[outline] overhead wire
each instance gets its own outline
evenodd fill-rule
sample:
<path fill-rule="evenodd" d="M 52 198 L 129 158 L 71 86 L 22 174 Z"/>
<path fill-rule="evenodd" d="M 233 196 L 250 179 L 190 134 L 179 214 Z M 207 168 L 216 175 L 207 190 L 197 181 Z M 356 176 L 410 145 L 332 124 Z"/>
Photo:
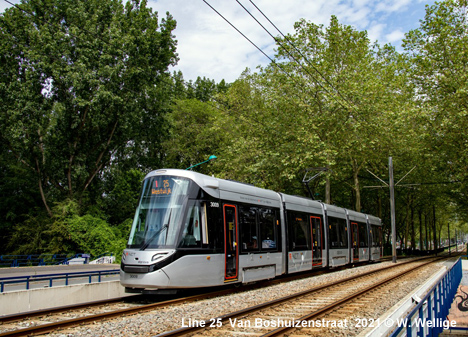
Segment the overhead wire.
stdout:
<path fill-rule="evenodd" d="M 245 39 L 264 55 L 267 58 L 272 62 L 272 64 L 288 76 L 294 82 L 302 89 L 302 87 L 292 75 L 284 69 L 282 65 L 278 63 L 267 54 L 250 39 L 243 33 L 232 23 L 224 16 L 205 0 L 201 0 L 209 7 L 219 16 L 225 21 L 234 29 Z"/>
<path fill-rule="evenodd" d="M 323 86 L 321 82 L 306 69 L 300 61 L 292 54 L 288 50 L 279 39 L 272 35 L 270 31 L 238 0 L 235 0 L 267 33 L 296 63 L 317 83 L 322 89 L 332 96 L 335 101 L 344 108 L 346 108 L 328 89 Z M 284 35 L 262 11 L 251 1 L 250 1 L 255 7 L 268 21 L 285 39 L 306 61 L 321 77 L 325 79 L 329 86 L 331 86 L 334 91 L 343 99 L 349 104 L 349 101 L 340 94 L 333 86 L 318 70 L 314 65 L 310 63 L 306 57 L 294 46 L 291 41 L 284 36 Z"/>
<path fill-rule="evenodd" d="M 232 23 L 227 19 L 217 10 L 205 0 L 202 1 L 225 21 L 243 37 L 264 55 L 272 62 L 272 64 L 284 73 L 296 84 L 299 91 L 303 91 L 304 85 L 297 82 L 297 79 L 293 76 L 279 64 L 269 56 L 259 47 L 254 43 Z M 338 95 L 350 106 L 345 106 L 337 97 L 322 85 L 320 81 L 315 78 L 310 72 L 306 71 L 316 82 L 322 89 L 326 91 L 337 104 L 346 110 L 350 109 L 356 111 L 356 107 L 351 103 L 342 95 L 338 91 Z M 236 0 L 239 5 L 244 8 L 249 15 L 257 21 L 257 22 L 276 42 L 278 41 L 256 18 L 237 0 Z M 299 95 L 295 91 L 294 94 L 295 96 L 306 105 L 309 105 L 303 96 Z M 347 118 L 340 123 L 341 127 L 348 123 L 352 118 Z M 300 62 L 296 58 L 292 57 L 295 61 L 298 64 L 305 70 L 306 70 Z M 281 43 L 280 46 L 290 54 L 284 46 Z M 336 91 L 338 90 L 332 86 L 332 88 Z M 277 29 L 283 36 L 282 32 Z M 292 44 L 291 40 L 288 42 Z M 311 66 L 316 69 L 313 65 Z M 267 18 L 267 20 L 272 21 Z M 354 115 L 353 118 L 356 118 Z M 324 75 L 320 73 L 322 76 Z M 258 8 L 257 6 L 254 7 Z"/>
<path fill-rule="evenodd" d="M 272 62 L 272 64 L 284 73 L 297 85 L 298 91 L 303 91 L 304 85 L 297 82 L 297 79 L 294 77 L 286 70 L 269 56 L 259 47 L 243 33 L 232 23 L 226 18 L 217 10 L 205 0 L 202 1 L 225 21 L 243 37 L 264 55 Z M 321 81 L 315 80 L 322 89 L 329 93 L 333 100 L 335 100 L 340 106 L 346 110 L 351 108 L 347 107 L 335 97 L 335 95 L 325 88 L 320 82 Z M 292 93 L 301 101 L 308 105 L 308 102 L 306 102 L 304 97 L 295 92 Z M 246 10 L 273 38 L 276 42 L 277 41 L 267 29 L 262 25 L 258 21 L 250 12 Z M 341 128 L 345 124 L 349 122 L 349 117 L 343 122 Z M 240 6 L 241 5 L 245 10 L 245 7 L 236 0 Z M 297 60 L 296 61 L 301 67 L 302 65 Z M 308 72 L 310 76 L 314 78 L 314 76 Z M 351 109 L 355 109 L 352 105 Z M 284 46 L 283 49 L 287 50 Z"/>
<path fill-rule="evenodd" d="M 6 2 L 15 7 L 26 14 L 39 20 L 53 28 L 56 29 L 62 30 L 62 28 L 54 24 L 43 18 L 39 17 L 27 10 L 13 3 L 8 0 L 3 0 Z M 246 39 L 268 58 L 269 58 L 271 62 L 275 64 L 279 67 L 279 65 L 264 52 L 244 34 L 226 19 L 217 11 L 205 1 L 206 4 L 212 8 L 212 10 L 225 19 L 226 23 L 227 22 Z M 104 43 L 110 46 L 110 42 L 103 39 L 102 37 L 91 32 L 82 27 L 80 27 L 75 24 L 73 25 L 87 34 L 92 36 Z M 161 82 L 162 81 L 171 86 L 175 85 L 171 80 L 170 84 L 165 78 L 161 78 Z M 68 35 L 78 40 L 81 38 L 69 32 L 67 32 Z M 187 90 L 188 89 L 188 85 L 185 80 L 181 82 Z M 126 90 L 133 93 L 137 93 L 130 88 L 125 87 Z M 213 105 L 212 106 L 219 110 L 223 110 L 217 106 Z M 117 46 L 117 50 L 121 52 L 125 52 L 118 47 Z M 296 80 L 293 77 L 292 80 Z"/>
<path fill-rule="evenodd" d="M 331 83 L 327 77 L 323 75 L 321 71 L 303 54 L 301 50 L 297 48 L 291 40 L 286 36 L 283 33 L 263 12 L 252 0 L 248 0 L 262 15 L 283 37 L 301 56 L 305 60 L 307 64 L 315 70 L 338 95 L 349 104 L 354 108 L 355 104 L 342 95 L 340 91 Z M 278 40 L 270 34 L 274 38 L 276 42 Z M 287 49 L 282 46 L 285 50 Z M 257 22 L 259 21 L 255 19 Z M 264 29 L 263 25 L 261 25 Z M 238 0 L 235 1 L 239 2 Z"/>
<path fill-rule="evenodd" d="M 297 90 L 304 91 L 304 85 L 298 82 L 297 79 L 292 76 L 282 65 L 278 63 L 268 55 L 250 39 L 243 33 L 232 23 L 224 16 L 210 4 L 206 0 L 202 0 L 206 5 L 225 21 L 243 37 L 250 43 L 266 57 L 270 60 L 275 67 L 281 71 L 293 81 L 297 86 Z M 304 101 L 304 97 L 295 92 L 293 93 L 300 101 Z M 308 102 L 303 102 L 306 104 Z"/>
<path fill-rule="evenodd" d="M 29 16 L 34 17 L 46 24 L 52 27 L 52 28 L 62 30 L 62 28 L 58 26 L 53 24 L 47 20 L 43 18 L 38 17 L 29 11 L 13 3 L 8 0 L 3 0 L 6 2 L 15 7 Z M 74 24 L 74 26 L 88 34 L 98 39 L 104 43 L 110 46 L 110 42 L 103 39 L 102 37 L 91 32 L 82 27 L 80 27 Z M 168 82 L 166 78 L 162 77 L 160 81 L 164 82 L 173 88 L 174 84 L 175 85 L 173 81 Z M 206 102 L 211 106 L 221 111 L 226 112 L 226 111 L 210 102 Z M 181 82 L 185 89 L 188 89 L 189 85 L 184 79 Z M 72 37 L 78 40 L 81 38 L 69 32 L 67 34 Z M 137 93 L 129 88 L 125 87 L 126 90 L 133 93 Z M 117 46 L 117 50 L 123 53 L 125 52 Z M 217 103 L 222 105 L 219 101 Z"/>

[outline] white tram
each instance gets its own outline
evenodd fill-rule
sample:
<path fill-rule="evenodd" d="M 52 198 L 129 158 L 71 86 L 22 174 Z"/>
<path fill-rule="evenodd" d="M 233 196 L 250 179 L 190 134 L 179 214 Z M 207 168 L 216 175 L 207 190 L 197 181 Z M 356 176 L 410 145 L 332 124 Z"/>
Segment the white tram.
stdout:
<path fill-rule="evenodd" d="M 241 183 L 216 178 L 185 170 L 167 169 L 150 172 L 144 179 L 141 197 L 136 212 L 127 246 L 122 257 L 120 280 L 127 292 L 148 293 L 160 293 L 186 288 L 210 287 L 232 283 L 247 283 L 318 268 L 341 266 L 358 262 L 380 260 L 382 253 L 382 226 L 379 218 L 300 197 L 287 195 Z"/>

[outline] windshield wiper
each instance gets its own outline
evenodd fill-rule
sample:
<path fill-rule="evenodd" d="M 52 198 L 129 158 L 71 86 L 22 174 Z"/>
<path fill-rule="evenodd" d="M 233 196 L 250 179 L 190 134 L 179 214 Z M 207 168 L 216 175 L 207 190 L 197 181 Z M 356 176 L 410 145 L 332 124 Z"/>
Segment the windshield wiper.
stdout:
<path fill-rule="evenodd" d="M 168 228 L 169 224 L 165 224 L 155 233 L 151 236 L 149 240 L 145 241 L 144 242 L 142 246 L 141 245 L 140 250 L 145 250 L 149 245 L 163 230 Z"/>

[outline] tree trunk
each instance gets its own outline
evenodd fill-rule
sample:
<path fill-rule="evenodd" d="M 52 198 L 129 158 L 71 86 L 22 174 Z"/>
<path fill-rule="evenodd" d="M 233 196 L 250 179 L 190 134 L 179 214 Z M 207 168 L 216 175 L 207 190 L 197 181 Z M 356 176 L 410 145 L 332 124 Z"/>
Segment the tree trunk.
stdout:
<path fill-rule="evenodd" d="M 410 227 L 409 213 L 410 213 L 410 204 L 408 201 L 407 206 L 405 220 L 406 224 L 405 225 L 405 231 L 404 242 L 405 250 L 408 249 L 408 239 Z"/>
<path fill-rule="evenodd" d="M 418 210 L 419 218 L 419 247 L 420 253 L 423 249 L 423 239 L 422 222 L 422 211 L 420 210 Z"/>
<path fill-rule="evenodd" d="M 42 181 L 42 174 L 39 162 L 37 158 L 36 159 L 36 171 L 38 178 L 38 185 L 42 201 L 43 201 L 44 205 L 49 216 L 52 217 L 53 215 L 50 208 L 49 208 L 45 195 L 43 188 Z"/>
<path fill-rule="evenodd" d="M 331 189 L 330 184 L 331 186 L 329 175 L 328 177 L 328 173 L 326 176 L 325 195 L 325 203 L 327 204 L 331 204 L 331 193 L 330 191 Z"/>
<path fill-rule="evenodd" d="M 360 166 L 358 166 L 357 162 L 354 158 L 353 161 L 353 176 L 355 195 L 355 210 L 358 212 L 362 211 L 361 210 L 361 201 L 360 188 L 358 174 L 360 170 Z"/>
<path fill-rule="evenodd" d="M 433 205 L 433 236 L 434 246 L 434 250 L 436 250 L 438 249 L 437 240 L 436 220 L 436 212 L 435 205 Z"/>
<path fill-rule="evenodd" d="M 49 207 L 46 199 L 45 196 L 42 185 L 42 180 L 39 176 L 38 181 L 38 183 L 41 196 L 43 202 L 45 206 L 47 212 L 50 217 L 54 216 Z"/>
<path fill-rule="evenodd" d="M 425 249 L 426 251 L 429 250 L 429 241 L 428 237 L 429 239 L 428 230 L 428 221 L 427 217 L 428 218 L 426 214 L 425 215 L 425 220 L 424 218 L 425 226 L 425 235 L 426 245 Z"/>
<path fill-rule="evenodd" d="M 410 209 L 411 215 L 410 213 L 411 232 L 411 251 L 414 251 L 415 247 L 415 235 L 414 216 L 414 208 L 413 199 L 413 195 L 411 192 L 410 197 Z"/>

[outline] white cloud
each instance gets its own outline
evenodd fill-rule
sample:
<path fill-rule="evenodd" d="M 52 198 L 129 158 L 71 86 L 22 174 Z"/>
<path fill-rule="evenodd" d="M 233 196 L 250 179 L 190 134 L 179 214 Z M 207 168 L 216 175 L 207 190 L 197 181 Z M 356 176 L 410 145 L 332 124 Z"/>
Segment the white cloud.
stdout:
<path fill-rule="evenodd" d="M 379 41 L 379 43 L 382 43 L 381 39 L 382 35 L 385 30 L 387 25 L 382 23 L 381 24 L 377 23 L 374 22 L 367 31 L 368 32 L 368 36 L 371 43 L 376 42 L 374 41 Z"/>
<path fill-rule="evenodd" d="M 10 4 L 3 0 L 0 0 L 0 13 L 2 13 L 8 8 L 13 7 Z M 19 4 L 20 2 L 20 0 L 10 0 L 8 1 L 14 4 Z"/>
<path fill-rule="evenodd" d="M 201 0 L 188 2 L 189 10 L 184 9 L 185 0 L 160 0 L 150 3 L 157 11 L 167 7 L 178 22 L 178 27 L 175 33 L 179 41 L 179 52 L 181 60 L 178 67 L 183 72 L 186 79 L 194 79 L 198 76 L 205 76 L 219 81 L 223 78 L 229 81 L 235 80 L 246 67 L 255 69 L 258 64 L 265 65 L 270 62 L 246 40 L 242 37 Z M 332 15 L 336 15 L 340 23 L 354 26 L 357 30 L 367 30 L 371 42 L 399 44 L 406 30 L 403 26 L 399 25 L 401 12 L 414 5 L 415 1 L 405 0 L 317 0 L 313 1 L 301 0 L 288 1 L 280 0 L 254 0 L 255 4 L 268 16 L 283 33 L 293 33 L 293 24 L 302 18 L 317 24 L 328 25 Z M 271 38 L 235 1 L 217 0 L 206 0 L 250 39 L 272 57 L 274 45 Z M 275 37 L 279 34 L 247 0 L 240 0 Z M 418 0 L 426 3 L 431 1 Z M 423 9 L 423 4 L 417 5 Z"/>
<path fill-rule="evenodd" d="M 405 32 L 404 32 L 400 30 L 395 30 L 385 35 L 387 41 L 392 44 L 402 40 L 405 36 Z"/>
<path fill-rule="evenodd" d="M 183 72 L 185 79 L 195 80 L 197 76 L 206 77 L 219 81 L 224 78 L 228 82 L 236 80 L 246 67 L 253 69 L 258 65 L 267 65 L 270 61 L 258 51 L 226 22 L 201 0 L 149 0 L 148 5 L 158 12 L 160 19 L 165 17 L 166 10 L 170 12 L 177 22 L 177 27 L 174 33 L 178 42 L 179 63 L 175 69 Z M 293 24 L 302 18 L 317 24 L 329 25 L 331 15 L 336 15 L 340 23 L 353 26 L 358 30 L 367 30 L 371 42 L 377 41 L 381 44 L 390 43 L 398 47 L 405 32 L 418 27 L 420 19 L 424 18 L 424 4 L 433 4 L 434 0 L 291 0 L 252 0 L 284 34 L 293 33 Z M 234 0 L 205 0 L 210 4 L 271 57 L 274 55 L 274 41 Z M 248 0 L 239 0 L 275 36 L 280 35 L 262 16 Z M 9 4 L 0 0 L 0 10 Z M 14 0 L 17 4 L 20 0 Z"/>
<path fill-rule="evenodd" d="M 376 11 L 381 12 L 397 12 L 405 9 L 411 4 L 412 0 L 387 0 L 385 1 L 380 1 L 376 6 Z"/>

